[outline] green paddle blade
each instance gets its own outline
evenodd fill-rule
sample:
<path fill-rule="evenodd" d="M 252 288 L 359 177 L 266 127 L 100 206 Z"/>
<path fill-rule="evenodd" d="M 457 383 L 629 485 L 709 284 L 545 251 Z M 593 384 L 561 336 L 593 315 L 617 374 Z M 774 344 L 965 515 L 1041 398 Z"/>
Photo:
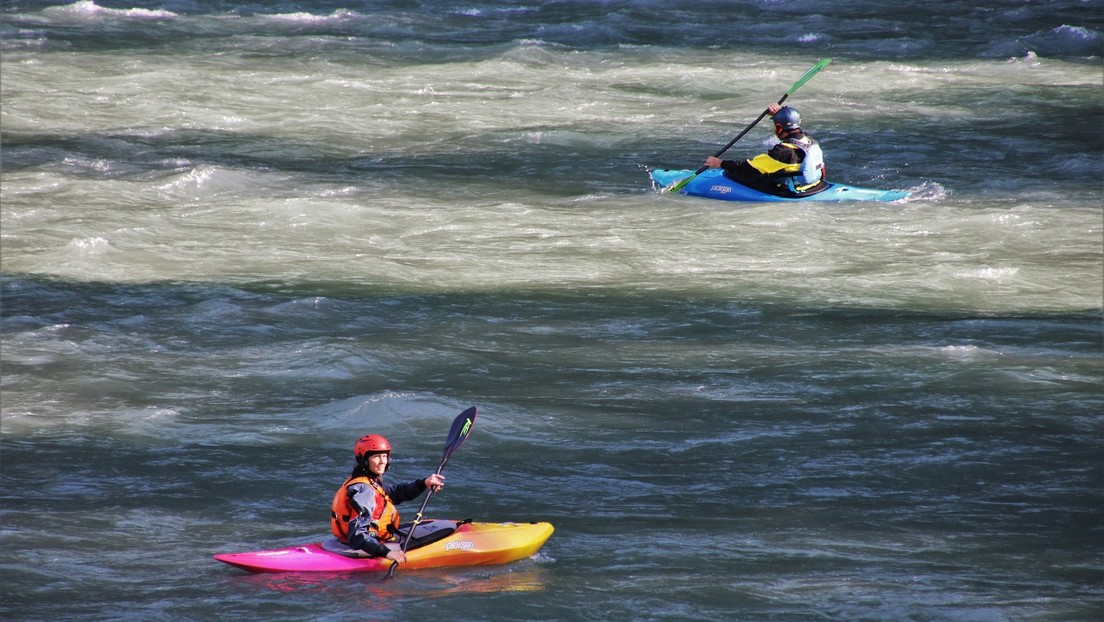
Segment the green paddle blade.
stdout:
<path fill-rule="evenodd" d="M 791 95 L 826 66 L 832 62 L 832 58 L 825 58 L 818 62 L 811 68 L 787 91 L 786 95 Z"/>
<path fill-rule="evenodd" d="M 663 189 L 663 192 L 678 192 L 697 176 L 700 173 L 695 173 L 674 183 Z"/>

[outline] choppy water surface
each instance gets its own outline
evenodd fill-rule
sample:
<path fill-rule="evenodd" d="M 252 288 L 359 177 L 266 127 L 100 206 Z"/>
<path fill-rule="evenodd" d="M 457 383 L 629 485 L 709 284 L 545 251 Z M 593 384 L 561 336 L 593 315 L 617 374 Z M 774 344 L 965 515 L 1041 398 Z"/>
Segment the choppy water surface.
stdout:
<path fill-rule="evenodd" d="M 1104 613 L 1104 411 L 1101 8 L 1099 2 L 949 2 L 935 10 L 870 2 L 529 2 L 408 2 L 7 2 L 0 14 L 2 158 L 2 378 L 0 611 L 5 619 L 160 620 L 1098 620 Z M 398 450 L 391 477 L 415 478 L 435 469 L 452 416 L 471 404 L 481 409 L 475 432 L 446 468 L 450 486 L 428 508 L 435 516 L 507 521 L 550 520 L 558 530 L 537 558 L 502 567 L 404 573 L 386 584 L 368 576 L 248 575 L 212 561 L 211 554 L 308 543 L 326 532 L 329 498 L 350 466 L 351 443 L 366 430 L 386 433 Z M 789 99 L 826 150 L 830 178 L 857 185 L 911 190 L 912 198 L 893 204 L 732 204 L 655 193 L 646 167 L 694 168 L 749 123 L 820 57 L 835 61 Z M 731 157 L 749 157 L 768 144 L 764 125 L 731 148 Z"/>

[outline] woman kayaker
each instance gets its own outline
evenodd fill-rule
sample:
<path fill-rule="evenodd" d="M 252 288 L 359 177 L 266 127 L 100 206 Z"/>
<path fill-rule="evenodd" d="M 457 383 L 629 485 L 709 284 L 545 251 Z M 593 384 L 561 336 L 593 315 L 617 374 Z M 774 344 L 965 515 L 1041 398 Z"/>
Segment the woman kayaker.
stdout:
<path fill-rule="evenodd" d="M 334 495 L 331 512 L 331 526 L 334 536 L 352 548 L 364 551 L 374 557 L 381 557 L 401 563 L 406 563 L 406 555 L 400 550 L 388 547 L 383 543 L 396 540 L 400 517 L 394 505 L 417 498 L 428 489 L 439 491 L 444 487 L 444 476 L 436 472 L 423 479 L 397 484 L 383 484 L 382 477 L 389 467 L 391 447 L 387 439 L 379 434 L 367 434 L 358 440 L 354 448 L 356 464 L 351 474 Z"/>
<path fill-rule="evenodd" d="M 710 156 L 705 163 L 709 168 L 722 168 L 725 176 L 741 184 L 772 195 L 794 198 L 812 195 L 824 190 L 830 186 L 824 181 L 824 164 L 823 155 L 818 143 L 803 132 L 800 126 L 800 116 L 796 109 L 772 103 L 766 109 L 772 116 L 776 135 L 781 141 L 766 152 L 748 160 L 732 161 Z"/>

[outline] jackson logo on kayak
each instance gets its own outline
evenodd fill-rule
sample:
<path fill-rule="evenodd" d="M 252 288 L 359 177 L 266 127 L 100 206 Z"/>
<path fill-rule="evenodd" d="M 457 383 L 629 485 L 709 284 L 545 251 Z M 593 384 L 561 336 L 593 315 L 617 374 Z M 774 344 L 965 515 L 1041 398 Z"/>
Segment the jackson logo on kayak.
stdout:
<path fill-rule="evenodd" d="M 723 185 L 713 185 L 710 189 L 711 192 L 715 192 L 721 194 L 728 193 L 732 191 L 731 187 Z"/>
<path fill-rule="evenodd" d="M 458 549 L 463 550 L 470 550 L 475 548 L 474 542 L 469 541 L 458 541 L 456 542 L 450 542 L 445 544 L 445 550 L 454 550 Z"/>

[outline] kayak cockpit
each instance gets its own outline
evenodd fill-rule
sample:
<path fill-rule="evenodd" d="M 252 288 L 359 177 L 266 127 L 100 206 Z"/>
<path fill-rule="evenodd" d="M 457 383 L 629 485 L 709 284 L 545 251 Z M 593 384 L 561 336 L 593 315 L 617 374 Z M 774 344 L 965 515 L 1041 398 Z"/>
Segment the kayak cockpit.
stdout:
<path fill-rule="evenodd" d="M 396 541 L 386 543 L 390 548 L 401 549 L 405 541 L 409 538 L 411 542 L 406 546 L 407 551 L 415 550 L 443 539 L 454 533 L 463 524 L 470 523 L 471 519 L 460 521 L 437 519 L 423 521 L 418 524 L 411 536 L 411 529 L 415 523 L 400 525 Z M 371 558 L 371 555 L 358 549 L 353 549 L 333 536 L 329 536 L 321 541 L 320 546 L 327 551 L 351 558 Z"/>

